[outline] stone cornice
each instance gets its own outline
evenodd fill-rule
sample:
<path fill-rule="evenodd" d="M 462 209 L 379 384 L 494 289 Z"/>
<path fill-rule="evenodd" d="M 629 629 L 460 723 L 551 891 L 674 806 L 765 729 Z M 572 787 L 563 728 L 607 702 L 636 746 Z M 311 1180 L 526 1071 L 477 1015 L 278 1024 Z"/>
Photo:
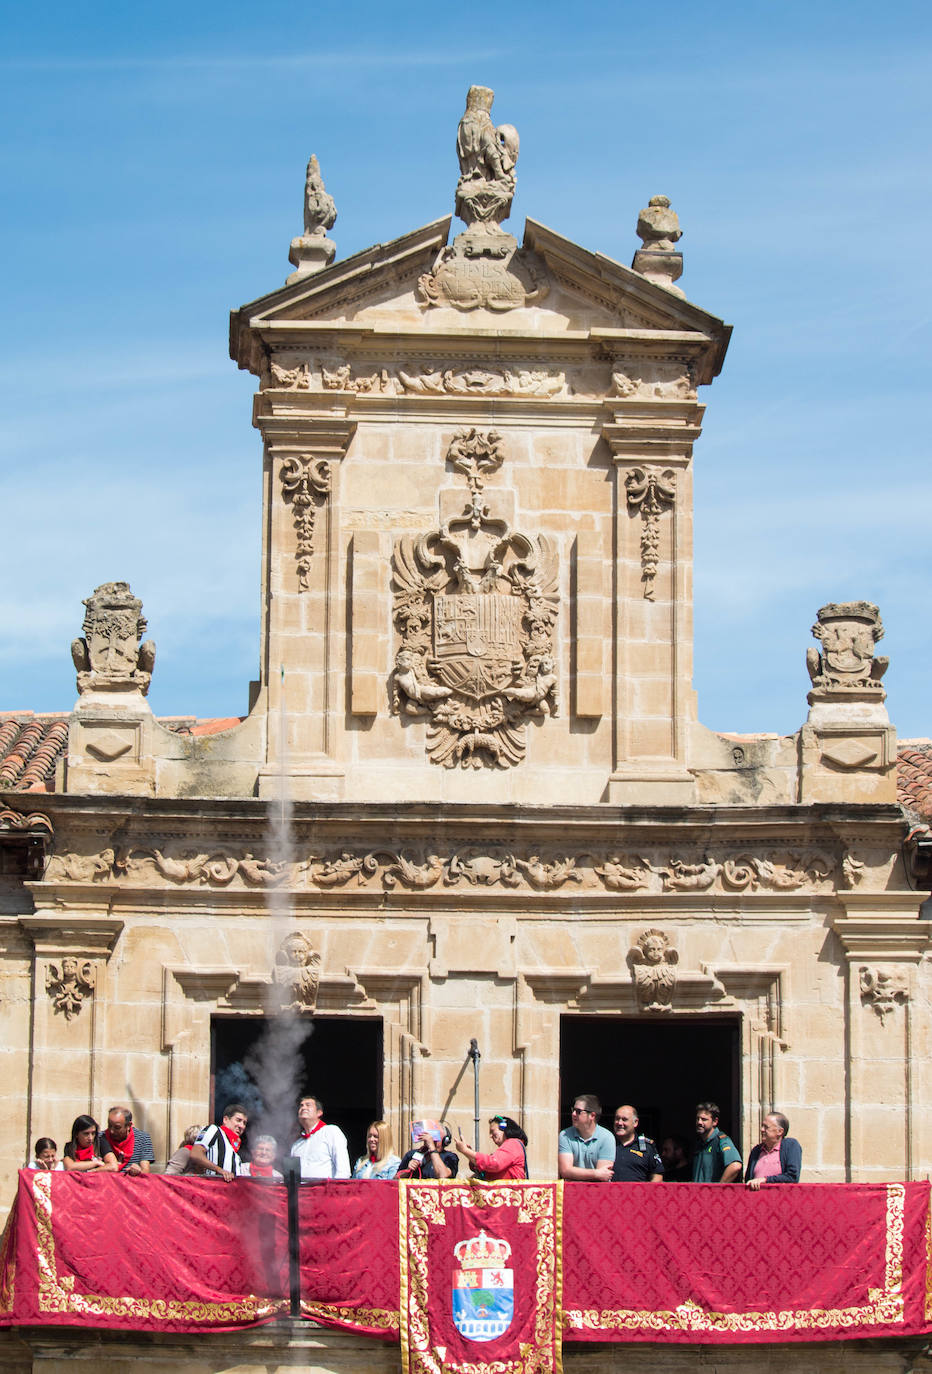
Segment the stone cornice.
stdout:
<path fill-rule="evenodd" d="M 110 917 L 93 917 L 70 912 L 60 914 L 25 916 L 19 918 L 20 927 L 32 942 L 37 955 L 58 956 L 70 954 L 91 958 L 108 958 L 125 924 L 122 920 Z"/>
<path fill-rule="evenodd" d="M 902 901 L 895 913 L 894 894 L 873 894 L 873 901 L 865 899 L 862 914 L 836 918 L 831 925 L 844 947 L 846 960 L 850 963 L 864 959 L 916 964 L 920 962 L 930 945 L 930 924 L 914 914 L 911 919 L 904 911 Z M 846 902 L 849 912 L 852 904 Z M 842 894 L 843 899 L 850 894 Z"/>

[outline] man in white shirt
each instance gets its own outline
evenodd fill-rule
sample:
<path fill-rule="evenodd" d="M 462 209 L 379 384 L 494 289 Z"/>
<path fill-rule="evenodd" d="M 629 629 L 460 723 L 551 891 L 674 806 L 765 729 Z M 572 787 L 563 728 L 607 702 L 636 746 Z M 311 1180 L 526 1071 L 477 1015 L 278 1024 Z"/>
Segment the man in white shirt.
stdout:
<path fill-rule="evenodd" d="M 323 1119 L 323 1108 L 320 1099 L 311 1096 L 301 1098 L 298 1105 L 298 1118 L 301 1134 L 291 1147 L 291 1155 L 300 1158 L 301 1179 L 350 1179 L 351 1173 L 346 1137 L 338 1127 L 326 1124 Z"/>

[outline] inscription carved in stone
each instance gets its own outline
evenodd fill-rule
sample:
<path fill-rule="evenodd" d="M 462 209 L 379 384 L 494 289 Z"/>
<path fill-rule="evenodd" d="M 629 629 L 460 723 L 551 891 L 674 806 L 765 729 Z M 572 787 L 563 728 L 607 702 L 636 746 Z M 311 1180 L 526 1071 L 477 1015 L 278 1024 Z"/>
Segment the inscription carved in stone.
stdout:
<path fill-rule="evenodd" d="M 134 596 L 127 582 L 113 582 L 100 585 L 83 603 L 86 609 L 83 625 L 83 637 L 72 641 L 71 652 L 77 672 L 77 687 L 81 695 L 91 692 L 148 692 L 156 653 L 155 643 L 149 640 L 140 643 L 147 626 L 140 599 Z"/>
<path fill-rule="evenodd" d="M 55 1011 L 62 1013 L 69 1023 L 81 1010 L 85 1001 L 94 992 L 94 970 L 90 961 L 81 962 L 73 956 L 64 956 L 61 961 L 61 966 L 51 963 L 46 968 L 46 989 Z"/>
<path fill-rule="evenodd" d="M 312 554 L 317 507 L 330 491 L 331 481 L 330 465 L 327 460 L 306 455 L 288 457 L 283 460 L 280 477 L 284 499 L 291 501 L 297 540 L 295 557 L 300 591 L 306 591 L 309 585 L 308 578 Z"/>
<path fill-rule="evenodd" d="M 639 936 L 635 946 L 630 949 L 628 957 L 640 1010 L 645 1012 L 670 1011 L 677 978 L 676 968 L 679 958 L 677 951 L 670 947 L 669 937 L 659 929 L 651 928 L 646 930 Z"/>
<path fill-rule="evenodd" d="M 807 667 L 814 689 L 882 692 L 881 680 L 889 664 L 888 657 L 875 657 L 874 646 L 885 634 L 877 606 L 871 603 L 860 601 L 847 603 L 830 603 L 819 610 L 811 634 L 821 642 L 821 651 L 811 648 L 807 652 Z"/>
<path fill-rule="evenodd" d="M 393 558 L 394 618 L 401 639 L 392 680 L 392 710 L 397 714 L 429 717 L 427 756 L 445 767 L 515 766 L 526 756 L 526 718 L 557 712 L 553 635 L 558 603 L 556 555 L 544 537 L 533 539 L 491 516 L 482 492 L 485 477 L 498 469 L 504 457 L 499 434 L 472 430 L 457 434 L 447 454 L 453 468 L 466 477 L 471 497 L 460 516 L 419 537 L 405 536 L 396 545 Z"/>
<path fill-rule="evenodd" d="M 862 1002 L 873 1008 L 883 1023 L 886 1016 L 893 1012 L 898 1005 L 903 1005 L 908 1001 L 909 993 L 908 973 L 902 968 L 877 966 L 873 967 L 861 966 L 859 973 L 859 983 Z"/>
<path fill-rule="evenodd" d="M 464 311 L 480 307 L 502 312 L 543 298 L 548 288 L 533 255 L 518 249 L 517 240 L 501 228 L 501 222 L 508 217 L 515 189 L 515 169 L 519 148 L 519 136 L 512 125 L 493 126 L 490 112 L 495 94 L 488 88 L 473 85 L 468 92 L 466 107 L 457 131 L 457 152 L 460 168 L 454 208 L 469 227 L 440 253 L 431 273 L 421 277 L 417 286 L 426 305 L 447 305 Z"/>
<path fill-rule="evenodd" d="M 272 973 L 273 981 L 276 991 L 276 1001 L 281 1010 L 314 1012 L 320 983 L 321 955 L 315 951 L 306 937 L 299 932 L 292 932 L 284 938 L 276 955 Z"/>
<path fill-rule="evenodd" d="M 633 511 L 640 511 L 642 520 L 641 553 L 642 579 L 644 586 L 644 599 L 654 600 L 654 584 L 659 560 L 660 516 L 664 509 L 671 506 L 675 499 L 675 473 L 671 470 L 635 468 L 626 474 L 625 483 L 628 508 Z"/>

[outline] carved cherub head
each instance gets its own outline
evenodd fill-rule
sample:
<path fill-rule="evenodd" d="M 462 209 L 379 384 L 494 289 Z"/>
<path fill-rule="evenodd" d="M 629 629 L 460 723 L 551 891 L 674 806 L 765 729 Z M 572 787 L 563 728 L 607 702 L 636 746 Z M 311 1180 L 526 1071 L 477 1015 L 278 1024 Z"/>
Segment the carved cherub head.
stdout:
<path fill-rule="evenodd" d="M 293 968 L 303 968 L 309 963 L 311 952 L 310 945 L 304 936 L 297 932 L 287 936 L 282 942 L 276 961 L 280 966 L 289 966 Z"/>
<path fill-rule="evenodd" d="M 671 949 L 669 939 L 663 931 L 651 927 L 640 935 L 632 954 L 637 962 L 655 966 L 665 962 L 676 963 L 678 958 L 677 952 Z"/>

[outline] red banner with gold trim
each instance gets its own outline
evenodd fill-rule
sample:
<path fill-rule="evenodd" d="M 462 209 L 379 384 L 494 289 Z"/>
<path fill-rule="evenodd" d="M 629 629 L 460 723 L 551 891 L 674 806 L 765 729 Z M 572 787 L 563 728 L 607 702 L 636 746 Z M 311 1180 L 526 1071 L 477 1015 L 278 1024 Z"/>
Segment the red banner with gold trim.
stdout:
<path fill-rule="evenodd" d="M 325 1325 L 402 1343 L 408 1374 L 558 1372 L 560 1340 L 719 1344 L 928 1335 L 932 1330 L 932 1238 L 929 1184 L 769 1186 L 757 1192 L 711 1185 L 340 1182 L 301 1187 L 299 1199 L 301 1315 Z M 53 1325 L 169 1332 L 228 1329 L 262 1323 L 290 1312 L 285 1187 L 242 1178 L 231 1184 L 213 1180 L 23 1171 L 0 1253 L 0 1325 Z"/>
<path fill-rule="evenodd" d="M 740 1186 L 623 1184 L 610 1186 L 566 1185 L 564 1197 L 564 1338 L 571 1341 L 631 1341 L 709 1343 L 830 1340 L 918 1334 L 928 1330 L 932 1317 L 928 1183 L 881 1185 L 772 1185 L 754 1193 Z"/>
<path fill-rule="evenodd" d="M 558 1374 L 561 1368 L 560 1311 L 561 1186 L 555 1183 L 464 1184 L 451 1182 L 401 1183 L 400 1212 L 401 1249 L 408 1259 L 401 1276 L 401 1341 L 404 1374 Z"/>

